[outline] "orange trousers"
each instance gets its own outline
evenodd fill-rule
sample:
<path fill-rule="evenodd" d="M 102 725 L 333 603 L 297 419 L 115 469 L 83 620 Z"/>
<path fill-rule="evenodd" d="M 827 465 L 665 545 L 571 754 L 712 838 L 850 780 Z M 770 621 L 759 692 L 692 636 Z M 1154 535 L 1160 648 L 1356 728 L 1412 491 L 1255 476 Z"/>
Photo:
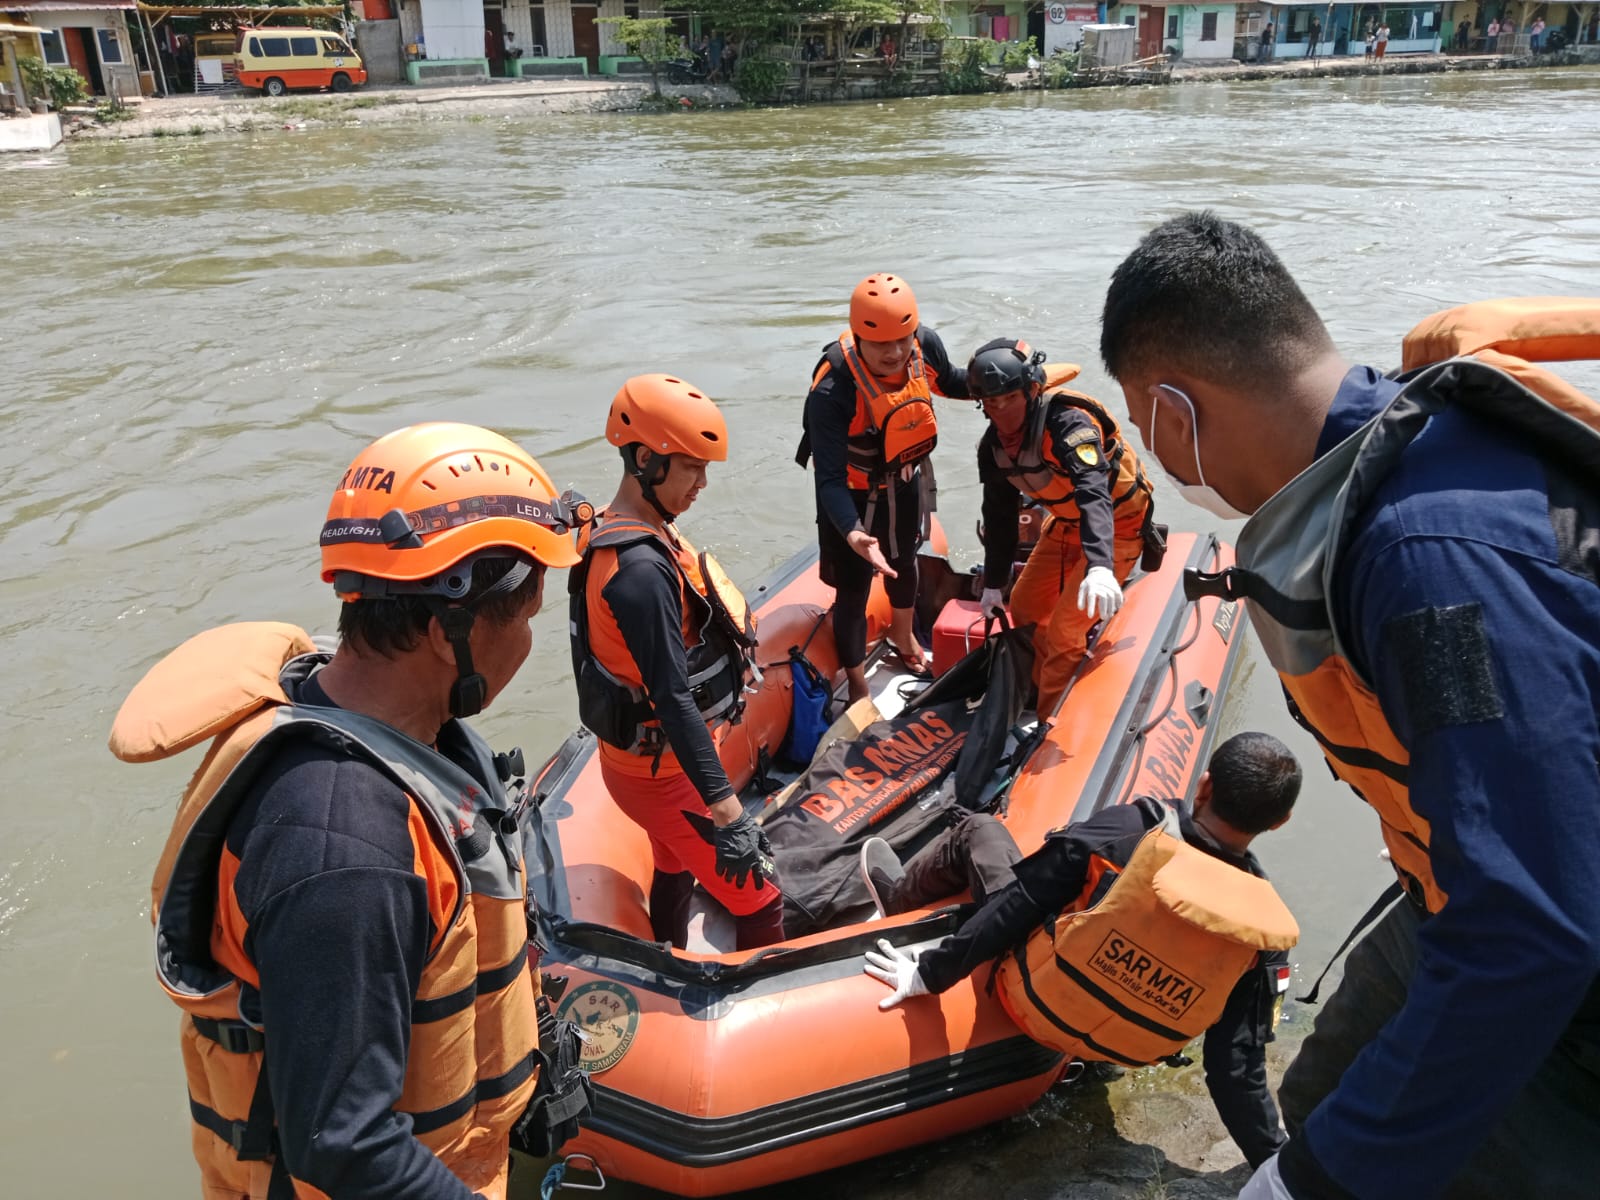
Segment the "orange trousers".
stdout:
<path fill-rule="evenodd" d="M 1037 711 L 1042 718 L 1053 715 L 1087 650 L 1088 635 L 1094 623 L 1077 605 L 1077 594 L 1087 569 L 1076 520 L 1063 520 L 1049 514 L 1043 525 L 1040 536 L 1013 588 L 1009 606 L 1014 625 L 1035 624 L 1033 678 L 1039 692 Z M 1113 572 L 1120 585 L 1125 583 L 1142 555 L 1143 541 L 1136 529 L 1130 536 L 1118 528 L 1113 545 Z"/>

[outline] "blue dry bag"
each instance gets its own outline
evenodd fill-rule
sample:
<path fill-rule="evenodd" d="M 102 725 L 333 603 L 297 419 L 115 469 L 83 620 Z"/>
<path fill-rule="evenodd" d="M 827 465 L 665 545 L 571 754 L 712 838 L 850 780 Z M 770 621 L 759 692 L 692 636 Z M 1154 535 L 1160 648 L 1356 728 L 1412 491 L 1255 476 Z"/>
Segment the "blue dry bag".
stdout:
<path fill-rule="evenodd" d="M 790 664 L 793 681 L 791 718 L 788 731 L 779 751 L 781 756 L 797 764 L 809 764 L 823 735 L 831 724 L 831 695 L 827 682 L 798 648 L 790 648 Z"/>

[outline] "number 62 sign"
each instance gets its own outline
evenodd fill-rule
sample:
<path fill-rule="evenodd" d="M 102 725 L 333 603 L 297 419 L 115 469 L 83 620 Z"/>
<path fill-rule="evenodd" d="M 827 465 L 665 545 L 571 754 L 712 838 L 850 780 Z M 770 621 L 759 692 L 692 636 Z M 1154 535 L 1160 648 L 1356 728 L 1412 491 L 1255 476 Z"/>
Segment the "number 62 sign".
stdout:
<path fill-rule="evenodd" d="M 1048 6 L 1047 13 L 1049 21 L 1053 24 L 1064 24 L 1067 18 L 1066 6 L 1062 3 L 1052 3 Z"/>

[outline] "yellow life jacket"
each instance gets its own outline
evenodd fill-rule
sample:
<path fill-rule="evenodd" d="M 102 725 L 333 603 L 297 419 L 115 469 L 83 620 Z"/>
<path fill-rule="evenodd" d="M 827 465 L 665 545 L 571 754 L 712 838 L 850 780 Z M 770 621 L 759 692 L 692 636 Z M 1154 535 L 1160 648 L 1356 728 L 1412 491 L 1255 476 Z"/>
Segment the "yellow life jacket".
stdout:
<path fill-rule="evenodd" d="M 1147 1066 L 1177 1052 L 1218 1020 L 1235 985 L 1264 950 L 1287 949 L 1298 941 L 1298 926 L 1270 883 L 1185 843 L 1174 812 L 1146 834 L 1098 904 L 1056 916 L 998 964 L 997 995 L 1014 1021 L 1033 1040 L 1080 1059 Z M 1092 872 L 1079 904 L 1100 886 L 1100 871 Z M 1116 869 L 1099 861 L 1101 871 Z"/>
<path fill-rule="evenodd" d="M 1061 519 L 1076 521 L 1079 516 L 1074 485 L 1066 467 L 1057 457 L 1046 428 L 1050 405 L 1058 403 L 1082 411 L 1090 417 L 1099 432 L 1100 448 L 1091 453 L 1102 455 L 1110 477 L 1110 489 L 1117 531 L 1125 537 L 1136 536 L 1142 527 L 1153 491 L 1132 448 L 1128 446 L 1117 421 L 1105 407 L 1088 395 L 1062 388 L 1046 392 L 1031 405 L 1022 443 L 1014 460 L 996 438 L 992 438 L 994 464 L 1017 489 Z"/>
<path fill-rule="evenodd" d="M 409 827 L 437 929 L 416 993 L 403 1091 L 395 1108 L 409 1115 L 415 1136 L 470 1188 L 493 1200 L 504 1198 L 510 1129 L 527 1106 L 537 1080 L 539 975 L 529 968 L 524 872 L 514 793 L 502 783 L 489 747 L 459 722 L 442 730 L 475 766 L 471 771 L 374 719 L 340 709 L 295 705 L 288 692 L 326 660 L 303 631 L 285 623 L 247 623 L 219 627 L 191 638 L 151 669 L 125 700 L 110 735 L 111 752 L 128 763 L 161 760 L 210 739 L 206 755 L 184 792 L 151 886 L 159 983 L 183 1012 L 181 1040 L 194 1126 L 192 1140 L 206 1196 L 265 1198 L 275 1171 L 270 1098 L 258 1096 L 265 1041 L 276 1033 L 244 1022 L 240 1012 L 241 983 L 260 984 L 243 945 L 243 918 L 218 883 L 228 872 L 225 832 L 262 766 L 286 744 L 319 738 L 390 776 L 411 800 Z M 297 1197 L 323 1197 L 323 1192 L 292 1180 Z"/>
<path fill-rule="evenodd" d="M 1344 651 L 1331 611 L 1326 581 L 1336 571 L 1359 512 L 1430 418 L 1452 404 L 1462 406 L 1530 439 L 1590 480 L 1600 480 L 1600 403 L 1533 362 L 1600 358 L 1600 301 L 1577 298 L 1525 298 L 1474 303 L 1441 313 L 1419 324 L 1404 340 L 1402 390 L 1384 411 L 1312 464 L 1262 506 L 1239 534 L 1235 566 L 1218 574 L 1188 572 L 1185 591 L 1250 601 L 1252 622 L 1285 690 L 1295 717 L 1317 738 L 1334 772 L 1375 808 L 1392 864 L 1415 902 L 1436 913 L 1448 900 L 1431 870 L 1429 823 L 1414 810 L 1408 792 L 1409 755 L 1387 720 L 1370 683 L 1357 672 Z"/>
<path fill-rule="evenodd" d="M 742 594 L 708 551 L 699 553 L 672 528 L 667 536 L 645 522 L 603 513 L 590 525 L 580 529 L 577 543 L 583 562 L 569 573 L 569 626 L 581 721 L 605 743 L 623 751 L 653 754 L 663 750 L 664 741 L 639 670 L 601 593 L 617 570 L 617 554 L 624 547 L 646 541 L 655 542 L 678 570 L 690 689 L 706 722 L 738 723 L 742 719 L 748 687 L 761 676 L 755 662 L 756 620 Z"/>

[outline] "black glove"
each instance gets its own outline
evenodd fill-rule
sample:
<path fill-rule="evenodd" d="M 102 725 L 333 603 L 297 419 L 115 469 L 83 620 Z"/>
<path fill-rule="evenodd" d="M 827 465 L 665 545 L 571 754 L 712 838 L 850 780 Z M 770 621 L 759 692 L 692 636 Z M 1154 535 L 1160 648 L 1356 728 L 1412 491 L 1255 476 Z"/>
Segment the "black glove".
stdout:
<path fill-rule="evenodd" d="M 715 869 L 719 875 L 739 888 L 743 888 L 748 877 L 753 876 L 756 890 L 763 890 L 768 879 L 776 881 L 777 871 L 770 844 L 763 830 L 749 813 L 742 813 L 737 819 L 727 825 L 716 827 L 713 836 L 716 854 Z"/>

